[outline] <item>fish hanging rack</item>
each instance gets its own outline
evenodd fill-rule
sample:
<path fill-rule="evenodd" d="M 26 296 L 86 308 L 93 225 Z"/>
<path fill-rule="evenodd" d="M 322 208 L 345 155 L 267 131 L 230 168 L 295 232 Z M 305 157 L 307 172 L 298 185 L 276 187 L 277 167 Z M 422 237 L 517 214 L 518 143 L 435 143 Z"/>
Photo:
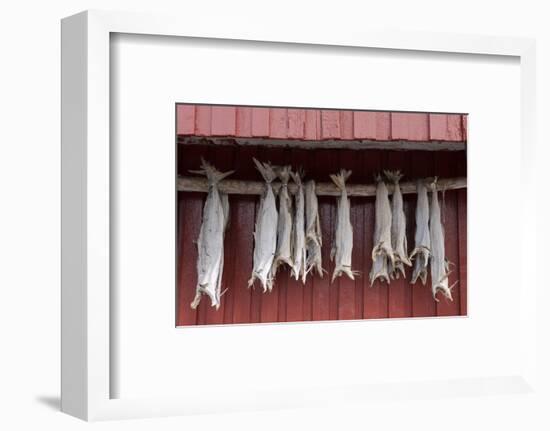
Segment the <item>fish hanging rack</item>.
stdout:
<path fill-rule="evenodd" d="M 226 179 L 219 182 L 219 190 L 227 194 L 250 195 L 261 195 L 265 190 L 265 182 L 261 181 L 251 181 Z M 208 183 L 207 179 L 203 177 L 185 176 L 178 177 L 177 186 L 178 191 L 193 192 L 208 192 Z M 363 197 L 370 197 L 376 195 L 376 184 L 346 184 L 346 191 L 348 196 Z M 458 177 L 454 178 L 437 178 L 437 190 L 454 190 L 467 188 L 467 181 L 466 177 Z M 315 190 L 318 196 L 340 196 L 341 192 L 333 183 L 325 182 L 316 182 Z M 416 193 L 416 181 L 404 181 L 399 183 L 402 194 L 411 194 Z M 288 189 L 290 194 L 295 194 L 297 188 L 295 184 L 288 184 Z M 273 191 L 277 192 L 281 185 L 280 181 L 272 183 Z M 393 193 L 393 184 L 387 184 L 389 194 Z"/>

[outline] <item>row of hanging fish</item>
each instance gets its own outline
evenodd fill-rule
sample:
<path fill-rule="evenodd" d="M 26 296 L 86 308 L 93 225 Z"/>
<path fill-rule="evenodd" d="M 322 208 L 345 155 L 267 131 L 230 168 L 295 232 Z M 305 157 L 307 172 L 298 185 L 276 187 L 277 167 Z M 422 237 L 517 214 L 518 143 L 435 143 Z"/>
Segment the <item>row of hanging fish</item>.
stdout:
<path fill-rule="evenodd" d="M 250 288 L 257 280 L 265 292 L 272 291 L 277 273 L 286 265 L 292 277 L 305 283 L 307 274 L 314 272 L 322 278 L 324 274 L 321 251 L 322 237 L 318 208 L 318 204 L 314 181 L 310 180 L 303 184 L 304 173 L 300 170 L 293 172 L 290 166 L 276 166 L 253 159 L 256 167 L 265 182 L 264 192 L 261 196 L 255 223 L 254 237 L 253 269 L 248 284 Z M 448 277 L 450 264 L 445 257 L 444 236 L 437 190 L 437 178 L 428 184 L 423 180 L 417 180 L 417 196 L 415 246 L 409 255 L 406 234 L 406 220 L 399 182 L 403 175 L 398 171 L 384 171 L 384 175 L 377 175 L 376 180 L 374 243 L 372 254 L 372 267 L 369 276 L 371 287 L 377 279 L 387 282 L 405 275 L 405 266 L 413 267 L 411 285 L 419 279 L 425 286 L 429 266 L 431 271 L 432 293 L 435 301 L 438 291 L 452 301 Z M 198 249 L 196 296 L 190 306 L 196 309 L 204 293 L 208 296 L 213 307 L 220 308 L 221 282 L 223 271 L 224 239 L 229 217 L 229 205 L 227 195 L 218 190 L 219 182 L 234 172 L 220 172 L 202 159 L 201 170 L 192 172 L 207 176 L 208 194 L 205 202 L 201 227 L 197 243 Z M 360 273 L 352 268 L 353 230 L 350 217 L 350 202 L 346 189 L 346 183 L 352 172 L 343 169 L 338 173 L 329 176 L 341 194 L 337 198 L 337 210 L 336 227 L 330 257 L 335 263 L 331 281 L 344 274 L 353 280 Z M 287 187 L 291 179 L 297 187 L 292 199 Z M 278 196 L 273 189 L 273 182 L 278 178 L 280 182 Z M 390 201 L 387 183 L 392 185 L 393 193 Z M 428 197 L 428 187 L 431 191 L 431 206 Z"/>
<path fill-rule="evenodd" d="M 313 269 L 317 270 L 318 275 L 323 276 L 321 253 L 322 240 L 318 212 L 318 205 L 314 181 L 310 180 L 303 186 L 302 181 L 304 174 L 301 170 L 293 172 L 290 166 L 273 166 L 269 163 L 263 163 L 254 159 L 255 166 L 262 176 L 266 184 L 264 192 L 261 197 L 255 225 L 254 238 L 253 270 L 248 285 L 252 286 L 257 279 L 265 292 L 272 290 L 276 275 L 282 266 L 287 266 L 294 278 L 305 283 L 307 274 Z M 279 204 L 277 209 L 276 200 L 272 185 L 273 180 L 278 177 L 281 184 L 278 195 Z M 288 191 L 288 184 L 291 178 L 297 187 L 293 201 Z"/>
<path fill-rule="evenodd" d="M 415 284 L 419 278 L 424 286 L 427 280 L 428 266 L 430 267 L 433 299 L 437 301 L 437 293 L 441 292 L 448 300 L 453 300 L 451 291 L 454 285 L 449 286 L 450 263 L 445 256 L 444 229 L 442 223 L 437 187 L 437 178 L 433 179 L 428 185 L 424 179 L 417 180 L 417 204 L 415 213 L 416 225 L 414 249 L 409 255 L 406 234 L 406 219 L 403 207 L 403 200 L 399 182 L 403 175 L 398 171 L 384 171 L 384 175 L 393 187 L 391 203 L 386 183 L 380 175 L 377 179 L 375 210 L 375 221 L 374 244 L 372 255 L 373 263 L 370 274 L 370 281 L 371 287 L 377 279 L 390 283 L 390 279 L 397 279 L 401 275 L 405 278 L 405 266 L 414 266 L 412 275 L 411 284 Z M 431 206 L 428 197 L 428 186 L 431 192 Z"/>

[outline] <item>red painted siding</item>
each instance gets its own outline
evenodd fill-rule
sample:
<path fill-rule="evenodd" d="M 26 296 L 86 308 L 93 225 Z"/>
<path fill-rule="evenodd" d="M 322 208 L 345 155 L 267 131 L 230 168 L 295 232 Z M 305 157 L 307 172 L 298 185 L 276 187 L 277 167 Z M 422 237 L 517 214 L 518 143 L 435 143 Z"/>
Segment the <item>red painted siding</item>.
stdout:
<path fill-rule="evenodd" d="M 211 308 L 205 296 L 195 312 L 189 305 L 194 295 L 196 279 L 196 241 L 199 230 L 205 194 L 178 192 L 179 223 L 178 228 L 178 325 L 199 325 L 221 323 L 240 323 L 431 316 L 466 314 L 466 275 L 467 271 L 466 252 L 466 190 L 446 191 L 442 208 L 444 219 L 447 255 L 455 265 L 450 282 L 459 281 L 454 290 L 454 303 L 443 299 L 438 304 L 432 299 L 429 285 L 410 285 L 411 270 L 407 270 L 407 279 L 394 281 L 389 285 L 377 282 L 370 288 L 368 274 L 370 270 L 374 223 L 374 198 L 351 198 L 351 215 L 354 232 L 353 266 L 363 274 L 354 281 L 342 277 L 330 285 L 333 264 L 329 259 L 336 214 L 336 199 L 332 197 L 319 197 L 319 208 L 323 234 L 323 264 L 328 273 L 324 278 L 310 277 L 305 286 L 291 279 L 286 271 L 279 273 L 273 292 L 264 295 L 258 285 L 251 290 L 246 285 L 252 269 L 253 235 L 255 215 L 258 203 L 257 197 L 230 195 L 231 217 L 225 243 L 225 258 L 223 288 L 229 288 L 222 298 L 222 307 L 217 311 Z M 221 169 L 237 169 L 232 178 L 261 180 L 252 163 L 252 155 L 279 165 L 286 163 L 306 168 L 307 177 L 326 182 L 329 174 L 343 167 L 352 169 L 351 183 L 372 182 L 373 174 L 383 168 L 400 168 L 408 179 L 436 175 L 443 177 L 466 175 L 466 152 L 446 152 L 436 153 L 416 151 L 400 152 L 372 150 L 359 151 L 345 150 L 320 150 L 310 153 L 306 150 L 258 147 L 178 145 L 179 174 L 186 174 L 188 169 L 198 168 L 200 155 L 205 155 Z M 295 110 L 287 110 L 287 118 L 292 117 L 293 128 L 287 128 L 287 134 L 298 135 L 302 127 L 306 136 L 308 120 L 315 124 L 324 117 L 319 111 L 289 112 Z M 416 202 L 416 195 L 404 195 L 405 210 L 409 221 L 407 230 L 409 249 L 414 243 L 414 213 Z M 236 132 L 251 130 L 249 118 L 254 112 L 248 108 L 236 108 Z M 388 113 L 367 113 L 370 121 L 381 126 L 380 133 L 389 133 Z M 350 129 L 348 114 L 343 122 L 341 112 L 337 116 L 331 115 L 331 125 L 339 120 L 340 133 L 358 133 L 357 128 Z M 266 133 L 274 125 L 264 110 L 255 113 L 265 122 L 261 133 Z M 332 125 L 325 131 L 314 132 L 333 134 L 336 126 Z M 195 111 L 195 125 L 200 117 L 208 110 L 202 110 L 198 118 Z M 425 128 L 420 127 L 414 133 L 425 133 Z"/>
<path fill-rule="evenodd" d="M 401 113 L 392 112 L 354 111 L 302 109 L 214 106 L 179 104 L 177 108 L 177 134 L 182 135 L 272 138 L 276 139 L 333 140 L 365 139 L 370 140 L 439 141 L 466 141 L 466 115 L 456 114 Z"/>

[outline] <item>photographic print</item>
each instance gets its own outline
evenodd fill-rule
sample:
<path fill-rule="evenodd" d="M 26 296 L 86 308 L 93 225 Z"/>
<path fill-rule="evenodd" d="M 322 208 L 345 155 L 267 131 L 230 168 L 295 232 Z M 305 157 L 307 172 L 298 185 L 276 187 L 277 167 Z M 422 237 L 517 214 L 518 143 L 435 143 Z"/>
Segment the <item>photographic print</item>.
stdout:
<path fill-rule="evenodd" d="M 458 316 L 467 314 L 467 115 L 417 112 L 363 111 L 327 109 L 176 104 L 177 187 L 177 326 L 228 324 Z"/>

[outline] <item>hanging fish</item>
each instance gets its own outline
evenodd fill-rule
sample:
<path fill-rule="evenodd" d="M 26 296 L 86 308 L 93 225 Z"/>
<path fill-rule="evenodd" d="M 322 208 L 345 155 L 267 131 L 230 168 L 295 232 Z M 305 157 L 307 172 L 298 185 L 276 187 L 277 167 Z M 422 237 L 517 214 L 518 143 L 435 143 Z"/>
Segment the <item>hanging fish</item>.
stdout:
<path fill-rule="evenodd" d="M 431 268 L 432 290 L 433 297 L 437 302 L 436 294 L 440 291 L 447 298 L 452 301 L 453 300 L 451 291 L 455 283 L 451 286 L 448 285 L 449 267 L 450 263 L 445 256 L 445 249 L 444 232 L 441 220 L 441 213 L 438 198 L 438 194 L 436 185 L 437 181 L 437 177 L 431 184 L 432 199 L 431 203 L 429 224 L 430 228 L 431 254 Z"/>
<path fill-rule="evenodd" d="M 273 281 L 272 266 L 276 249 L 278 217 L 275 198 L 271 184 L 276 177 L 276 174 L 272 166 L 268 163 L 262 163 L 254 158 L 254 163 L 264 179 L 266 183 L 264 192 L 261 198 L 259 207 L 256 219 L 254 237 L 253 272 L 248 282 L 249 287 L 253 285 L 257 278 L 260 282 L 264 291 L 272 291 Z"/>
<path fill-rule="evenodd" d="M 299 171 L 290 173 L 297 187 L 295 195 L 295 210 L 293 230 L 293 239 L 292 244 L 293 262 L 291 274 L 295 277 L 296 280 L 301 279 L 302 283 L 305 283 L 306 275 L 306 260 L 305 225 L 305 205 L 304 190 L 302 185 L 303 171 L 299 170 Z"/>
<path fill-rule="evenodd" d="M 376 191 L 374 245 L 372 253 L 372 258 L 373 262 L 370 274 L 370 286 L 379 278 L 389 283 L 390 281 L 388 270 L 394 267 L 394 257 L 391 239 L 392 216 L 390 203 L 388 195 L 388 189 L 381 176 L 377 175 L 375 179 L 377 183 Z"/>
<path fill-rule="evenodd" d="M 335 261 L 335 266 L 331 282 L 343 274 L 346 274 L 350 279 L 354 280 L 355 275 L 359 275 L 357 271 L 353 271 L 351 267 L 352 262 L 353 232 L 350 217 L 350 202 L 348 198 L 345 183 L 351 174 L 351 171 L 342 169 L 338 174 L 329 175 L 330 177 L 340 191 L 340 197 L 337 198 L 337 222 L 335 236 L 333 246 L 331 252 L 331 260 Z"/>
<path fill-rule="evenodd" d="M 221 173 L 202 158 L 201 170 L 190 172 L 206 175 L 209 187 L 207 196 L 204 206 L 201 227 L 197 243 L 198 251 L 197 271 L 198 275 L 197 279 L 196 294 L 191 304 L 193 310 L 199 305 L 202 295 L 205 294 L 210 298 L 212 307 L 220 308 L 221 284 L 224 256 L 224 237 L 229 215 L 229 207 L 227 195 L 218 191 L 218 183 L 224 178 L 233 173 L 233 171 Z"/>
<path fill-rule="evenodd" d="M 318 209 L 318 201 L 315 189 L 315 180 L 310 180 L 305 184 L 306 230 L 306 273 L 309 273 L 313 269 L 315 269 L 320 277 L 323 277 L 322 258 L 321 250 L 322 244 L 322 239 L 321 228 Z"/>
<path fill-rule="evenodd" d="M 399 278 L 399 272 L 405 277 L 405 270 L 404 265 L 411 266 L 412 264 L 408 256 L 406 232 L 406 218 L 403 207 L 403 199 L 400 187 L 399 182 L 402 177 L 401 171 L 384 171 L 387 179 L 393 183 L 392 206 L 391 239 L 394 261 L 393 265 L 390 269 L 391 271 L 390 276 L 395 279 Z"/>
<path fill-rule="evenodd" d="M 275 255 L 273 262 L 272 275 L 275 276 L 279 266 L 286 263 L 291 268 L 293 267 L 292 252 L 291 248 L 293 223 L 292 216 L 292 201 L 288 192 L 288 183 L 291 172 L 291 166 L 284 166 L 276 169 L 278 176 L 281 181 L 281 185 L 278 196 L 279 200 L 279 206 L 277 228 L 277 245 Z"/>
<path fill-rule="evenodd" d="M 429 208 L 429 202 L 427 188 L 424 181 L 419 179 L 416 184 L 417 194 L 417 201 L 415 217 L 416 221 L 415 243 L 415 247 L 410 256 L 410 260 L 414 259 L 414 267 L 411 284 L 415 284 L 419 278 L 424 286 L 426 283 L 428 266 L 431 253 L 431 246 L 429 224 L 430 213 Z"/>

